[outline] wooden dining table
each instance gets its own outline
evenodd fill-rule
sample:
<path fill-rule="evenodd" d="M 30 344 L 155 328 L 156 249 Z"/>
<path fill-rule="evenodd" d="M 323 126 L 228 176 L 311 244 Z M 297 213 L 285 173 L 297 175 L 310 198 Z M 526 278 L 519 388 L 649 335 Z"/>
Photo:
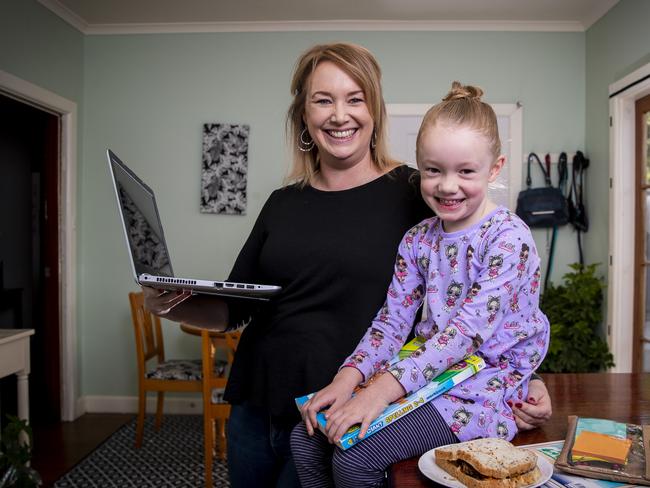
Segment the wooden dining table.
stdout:
<path fill-rule="evenodd" d="M 513 440 L 514 445 L 524 445 L 565 439 L 567 429 L 567 418 L 570 414 L 585 417 L 609 419 L 622 422 L 640 424 L 650 424 L 650 373 L 586 373 L 584 374 L 543 374 L 542 376 L 552 399 L 553 409 L 552 418 L 540 428 L 519 433 Z M 390 486 L 397 488 L 423 488 L 439 486 L 421 473 L 417 467 L 418 457 L 394 464 L 389 471 Z"/>

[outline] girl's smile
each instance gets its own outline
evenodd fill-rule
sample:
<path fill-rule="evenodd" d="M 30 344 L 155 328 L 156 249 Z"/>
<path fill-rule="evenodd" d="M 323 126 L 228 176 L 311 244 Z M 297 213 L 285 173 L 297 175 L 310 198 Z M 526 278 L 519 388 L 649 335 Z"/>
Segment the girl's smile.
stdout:
<path fill-rule="evenodd" d="M 505 161 L 504 157 L 500 156 L 495 160 L 491 152 L 489 142 L 485 136 L 471 127 L 451 125 L 440 122 L 430 128 L 422 135 L 418 149 L 418 165 L 421 175 L 421 193 L 428 206 L 442 219 L 445 231 L 452 232 L 464 229 L 474 224 L 496 206 L 487 199 L 488 184 L 496 179 Z"/>

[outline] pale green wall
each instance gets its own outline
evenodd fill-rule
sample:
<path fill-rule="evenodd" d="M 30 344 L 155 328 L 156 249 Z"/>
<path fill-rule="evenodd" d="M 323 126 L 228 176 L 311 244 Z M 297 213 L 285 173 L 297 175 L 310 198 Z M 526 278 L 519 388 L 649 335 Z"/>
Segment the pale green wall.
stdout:
<path fill-rule="evenodd" d="M 609 107 L 608 90 L 609 86 L 650 61 L 650 3 L 646 0 L 622 0 L 586 32 L 586 101 L 586 142 L 591 158 L 587 194 L 592 229 L 585 247 L 589 262 L 602 262 L 601 271 L 607 274 L 608 246 L 608 235 L 609 215 L 608 205 L 609 177 Z"/>
<path fill-rule="evenodd" d="M 78 130 L 77 154 L 81 155 L 83 140 L 83 61 L 84 35 L 50 11 L 43 7 L 34 0 L 0 0 L 0 70 L 4 71 L 65 98 L 77 104 L 78 116 Z M 81 348 L 77 352 L 78 371 L 82 374 L 84 365 L 81 361 Z M 79 177 L 83 174 L 83 161 L 79 159 L 77 173 Z M 78 299 L 83 301 L 83 295 L 79 292 Z"/>
<path fill-rule="evenodd" d="M 85 58 L 85 132 L 80 212 L 81 220 L 82 309 L 79 323 L 84 367 L 83 394 L 125 394 L 133 390 L 132 339 L 125 294 L 133 287 L 104 155 L 105 147 L 112 147 L 159 193 L 159 204 L 176 272 L 208 278 L 225 276 L 267 195 L 280 184 L 286 168 L 283 128 L 291 69 L 298 54 L 313 43 L 340 40 L 362 43 L 375 53 L 384 71 L 385 97 L 388 102 L 431 102 L 443 97 L 454 78 L 483 86 L 490 102 L 522 102 L 524 106 L 524 149 L 556 152 L 584 147 L 584 33 L 479 33 L 430 32 L 424 33 L 234 33 L 187 35 L 87 36 Z M 204 121 L 250 123 L 249 184 L 250 200 L 246 217 L 203 215 L 198 210 L 201 153 L 201 128 Z M 557 268 L 562 271 L 566 262 L 576 260 L 571 233 L 563 231 L 558 248 Z M 170 335 L 170 344 L 185 354 L 198 344 L 196 339 L 178 333 Z M 538 233 L 540 247 L 544 247 L 544 233 Z M 102 285 L 97 284 L 97 276 L 106 276 Z"/>
<path fill-rule="evenodd" d="M 0 0 L 0 69 L 49 90 L 78 104 L 81 104 L 83 84 L 83 57 L 84 35 L 50 11 L 43 7 L 34 0 Z"/>
<path fill-rule="evenodd" d="M 103 36 L 83 36 L 34 1 L 4 0 L 0 5 L 0 68 L 76 101 L 80 105 L 79 202 L 79 331 L 81 395 L 135 395 L 133 339 L 125 294 L 134 289 L 104 154 L 106 146 L 116 150 L 156 191 L 176 272 L 209 278 L 225 276 L 267 195 L 281 183 L 287 164 L 283 130 L 291 68 L 298 54 L 314 43 L 338 40 L 362 43 L 375 53 L 384 71 L 385 98 L 388 103 L 425 103 L 439 100 L 454 79 L 483 86 L 489 102 L 522 102 L 524 106 L 524 151 L 555 152 L 585 148 L 585 33 L 374 32 L 370 33 L 245 33 Z M 204 215 L 198 212 L 202 123 L 219 121 L 251 124 L 247 215 L 243 217 Z M 179 333 L 175 327 L 167 327 L 169 356 L 197 353 L 198 340 Z M 566 263 L 577 260 L 572 232 L 561 231 L 555 275 L 563 273 Z M 536 232 L 536 240 L 544 256 L 545 232 Z"/>

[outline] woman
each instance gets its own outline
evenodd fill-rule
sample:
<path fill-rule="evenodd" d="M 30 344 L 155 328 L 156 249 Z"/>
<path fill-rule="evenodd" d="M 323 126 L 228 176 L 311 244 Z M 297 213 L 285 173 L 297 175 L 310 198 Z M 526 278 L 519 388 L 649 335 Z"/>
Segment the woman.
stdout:
<path fill-rule="evenodd" d="M 210 296 L 162 295 L 156 290 L 145 290 L 147 308 L 170 319 L 207 327 L 232 328 L 247 324 L 238 349 L 225 396 L 233 406 L 228 428 L 228 462 L 232 488 L 255 486 L 299 486 L 289 447 L 289 435 L 300 417 L 293 398 L 325 387 L 381 306 L 392 274 L 396 247 L 405 231 L 426 217 L 428 209 L 419 196 L 415 171 L 389 158 L 386 145 L 386 113 L 382 94 L 380 68 L 371 53 L 360 45 L 331 44 L 312 47 L 299 58 L 291 84 L 293 99 L 286 121 L 294 148 L 294 163 L 288 179 L 293 183 L 271 193 L 234 265 L 229 281 L 281 284 L 283 292 L 277 299 L 265 304 L 221 300 Z M 550 401 L 543 383 L 536 381 L 529 394 L 539 398 L 539 405 L 522 404 L 522 422 L 531 426 L 542 423 L 550 413 Z"/>

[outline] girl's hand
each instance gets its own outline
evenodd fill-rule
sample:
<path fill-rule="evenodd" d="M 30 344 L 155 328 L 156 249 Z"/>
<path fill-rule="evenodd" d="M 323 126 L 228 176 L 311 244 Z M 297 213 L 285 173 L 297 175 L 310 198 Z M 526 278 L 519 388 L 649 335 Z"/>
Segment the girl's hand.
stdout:
<path fill-rule="evenodd" d="M 401 384 L 394 378 L 391 373 L 381 375 L 365 388 L 360 391 L 346 403 L 335 411 L 328 411 L 326 415 L 327 420 L 326 433 L 331 444 L 339 441 L 349 428 L 356 424 L 361 424 L 359 438 L 365 437 L 370 423 L 378 417 L 389 404 L 404 395 L 404 390 Z"/>
<path fill-rule="evenodd" d="M 144 298 L 144 304 L 145 308 L 155 315 L 159 316 L 163 316 L 169 313 L 172 309 L 192 296 L 191 291 L 170 291 L 158 289 L 146 286 L 142 286 Z"/>
<path fill-rule="evenodd" d="M 552 417 L 552 408 L 551 399 L 544 383 L 540 380 L 530 380 L 528 390 L 528 401 L 521 403 L 512 403 L 510 400 L 508 403 L 512 408 L 518 430 L 530 430 L 541 426 Z"/>
<path fill-rule="evenodd" d="M 348 367 L 343 367 L 330 384 L 316 393 L 312 398 L 305 403 L 301 409 L 301 414 L 305 423 L 307 431 L 310 436 L 314 434 L 317 424 L 316 414 L 325 408 L 329 407 L 327 414 L 334 412 L 341 406 L 350 399 L 355 387 L 363 380 L 363 376 L 356 368 Z"/>

